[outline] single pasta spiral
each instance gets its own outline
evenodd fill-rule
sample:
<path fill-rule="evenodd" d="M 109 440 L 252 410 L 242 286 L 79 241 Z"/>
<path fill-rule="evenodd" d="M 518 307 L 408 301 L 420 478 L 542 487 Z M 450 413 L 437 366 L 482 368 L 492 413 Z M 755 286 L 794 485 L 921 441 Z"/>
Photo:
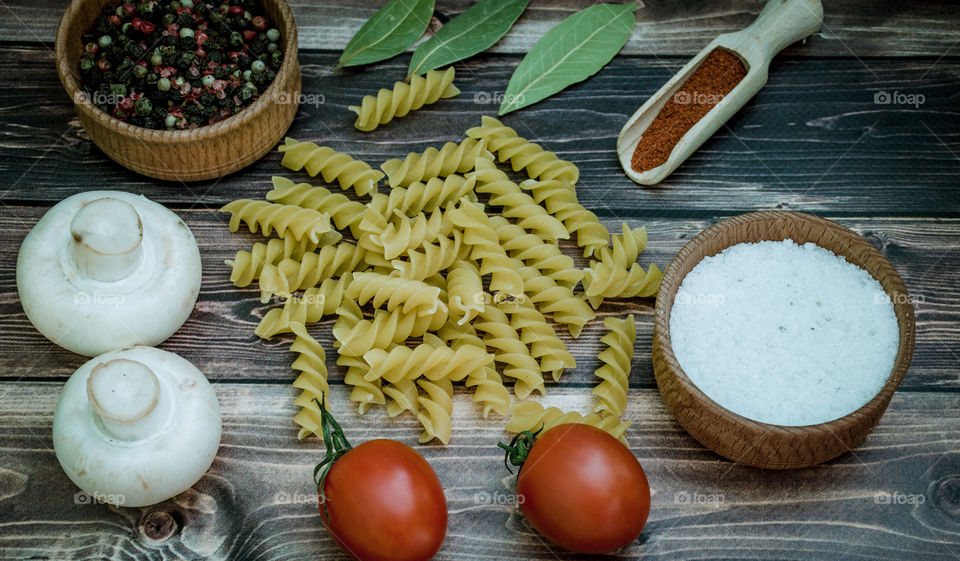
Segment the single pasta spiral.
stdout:
<path fill-rule="evenodd" d="M 387 310 L 401 309 L 405 313 L 416 313 L 422 316 L 431 316 L 437 314 L 447 315 L 446 305 L 440 300 L 441 290 L 424 282 L 387 276 L 371 272 L 353 274 L 353 280 L 347 288 L 346 296 L 356 300 L 362 305 L 371 300 L 374 308 L 379 308 L 385 304 Z"/>
<path fill-rule="evenodd" d="M 415 314 L 406 314 L 399 310 L 390 312 L 383 310 L 375 310 L 373 320 L 363 319 L 358 303 L 348 299 L 343 301 L 337 312 L 339 318 L 331 331 L 338 344 L 338 353 L 342 355 L 362 356 L 373 348 L 389 348 L 392 344 L 402 342 L 411 337 L 420 337 L 432 327 L 433 318 L 428 316 L 419 316 Z M 340 321 L 344 318 L 349 318 L 353 321 Z M 356 316 L 360 319 L 353 320 Z"/>
<path fill-rule="evenodd" d="M 429 213 L 455 203 L 464 197 L 471 196 L 476 184 L 476 177 L 467 177 L 457 174 L 452 174 L 445 177 L 433 177 L 425 182 L 416 181 L 405 187 L 395 187 L 391 189 L 389 195 L 377 194 L 370 202 L 371 207 L 383 207 L 382 216 L 389 216 L 398 211 L 412 217 L 421 212 Z"/>
<path fill-rule="evenodd" d="M 594 412 L 620 418 L 626 410 L 629 375 L 633 356 L 636 333 L 636 327 L 633 314 L 622 320 L 610 316 L 604 320 L 604 325 L 609 331 L 600 340 L 607 347 L 599 353 L 598 357 L 603 364 L 596 370 L 595 375 L 602 381 L 592 390 L 598 401 L 593 410 Z"/>
<path fill-rule="evenodd" d="M 489 139 L 489 149 L 497 154 L 500 162 L 509 160 L 514 171 L 524 170 L 532 178 L 547 180 L 560 179 L 575 185 L 579 177 L 579 170 L 573 163 L 561 159 L 552 152 L 546 151 L 539 145 L 519 136 L 514 129 L 505 126 L 494 117 L 482 116 L 481 126 L 468 129 L 467 136 L 478 139 Z"/>
<path fill-rule="evenodd" d="M 584 274 L 583 270 L 576 266 L 574 260 L 562 252 L 556 245 L 544 242 L 540 237 L 525 231 L 519 226 L 511 223 L 500 216 L 491 216 L 490 220 L 498 235 L 501 244 L 509 256 L 521 260 L 524 264 L 536 269 L 543 275 L 550 277 L 558 284 L 572 289 L 580 282 Z"/>
<path fill-rule="evenodd" d="M 305 183 L 295 183 L 290 179 L 280 176 L 274 176 L 272 180 L 274 188 L 266 194 L 266 200 L 277 203 L 294 205 L 328 214 L 335 225 L 339 230 L 348 229 L 355 238 L 358 234 L 358 227 L 366 206 L 358 201 L 354 201 L 339 193 L 332 193 L 326 188 Z"/>
<path fill-rule="evenodd" d="M 427 148 L 423 153 L 409 153 L 404 160 L 392 159 L 385 162 L 381 165 L 381 169 L 387 173 L 388 183 L 391 187 L 402 187 L 431 178 L 445 177 L 458 173 L 462 174 L 474 169 L 479 159 L 488 159 L 492 158 L 486 147 L 487 140 L 478 141 L 467 137 L 460 143 L 447 142 L 439 150 L 432 147 Z"/>
<path fill-rule="evenodd" d="M 453 388 L 451 380 L 446 378 L 437 380 L 422 379 L 418 383 L 425 393 L 417 398 L 418 408 L 417 417 L 424 429 L 419 438 L 422 444 L 434 439 L 440 440 L 444 444 L 448 444 L 450 439 L 452 430 L 453 396 Z"/>
<path fill-rule="evenodd" d="M 404 378 L 413 379 L 424 377 L 430 380 L 448 379 L 458 381 L 492 363 L 495 358 L 485 350 L 471 345 L 461 346 L 455 350 L 446 346 L 423 343 L 412 348 L 400 344 L 389 351 L 375 348 L 362 355 L 371 368 L 366 375 L 367 381 L 379 379 L 392 383 Z"/>
<path fill-rule="evenodd" d="M 490 194 L 489 205 L 503 207 L 502 217 L 516 220 L 520 227 L 535 234 L 545 241 L 555 243 L 559 239 L 569 239 L 570 235 L 566 230 L 562 222 L 547 213 L 531 196 L 527 194 L 490 160 L 478 160 L 478 170 L 469 175 L 477 178 L 476 193 Z"/>
<path fill-rule="evenodd" d="M 559 285 L 551 278 L 539 274 L 535 268 L 525 266 L 518 269 L 524 280 L 526 294 L 543 314 L 551 313 L 555 322 L 566 325 L 570 333 L 574 338 L 578 337 L 584 325 L 595 317 L 595 313 L 583 299 L 575 295 L 569 287 Z"/>
<path fill-rule="evenodd" d="M 273 308 L 266 313 L 255 330 L 255 334 L 262 338 L 269 338 L 279 333 L 290 332 L 290 324 L 297 323 L 305 324 L 320 321 L 325 315 L 333 315 L 340 306 L 346 290 L 353 278 L 353 273 L 343 273 L 339 279 L 327 279 L 318 286 L 305 290 L 301 296 L 293 296 L 285 301 L 282 308 Z"/>
<path fill-rule="evenodd" d="M 285 138 L 285 144 L 278 149 L 284 154 L 280 164 L 294 171 L 305 170 L 312 178 L 321 173 L 324 180 L 329 183 L 337 182 L 343 190 L 353 189 L 360 197 L 376 192 L 378 182 L 385 176 L 382 172 L 373 169 L 366 163 L 326 146 L 320 146 L 311 142 L 301 142 L 291 138 Z"/>
<path fill-rule="evenodd" d="M 565 412 L 555 406 L 546 408 L 538 402 L 532 401 L 527 401 L 514 404 L 511 410 L 511 415 L 505 427 L 508 432 L 515 433 L 526 431 L 545 431 L 562 424 L 573 423 L 586 424 L 600 429 L 615 437 L 626 445 L 625 433 L 630 423 L 621 420 L 613 416 L 602 416 L 596 413 L 591 413 L 586 415 L 576 412 Z"/>
<path fill-rule="evenodd" d="M 606 247 L 609 241 L 609 231 L 599 220 L 595 214 L 584 207 L 578 201 L 573 185 L 567 182 L 558 180 L 545 180 L 541 181 L 530 180 L 520 183 L 520 187 L 530 191 L 534 200 L 539 204 L 543 204 L 549 213 L 562 222 L 567 231 L 571 236 L 576 235 L 577 245 L 584 250 L 584 256 L 595 255 L 602 247 Z"/>
<path fill-rule="evenodd" d="M 376 96 L 368 95 L 363 98 L 360 106 L 351 106 L 347 108 L 358 115 L 354 126 L 359 130 L 369 132 L 397 117 L 402 117 L 411 111 L 436 102 L 440 99 L 454 97 L 461 92 L 453 84 L 455 72 L 452 66 L 443 71 L 429 70 L 425 76 L 413 75 L 409 84 L 399 81 L 395 83 L 393 89 L 380 89 Z"/>
<path fill-rule="evenodd" d="M 325 363 L 326 357 L 323 349 L 319 342 L 311 336 L 303 324 L 293 324 L 290 329 L 297 335 L 291 346 L 291 351 L 298 355 L 292 366 L 293 370 L 301 372 L 292 385 L 302 391 L 294 401 L 295 406 L 300 407 L 300 411 L 294 416 L 294 422 L 302 427 L 298 434 L 298 439 L 303 439 L 311 433 L 322 437 L 320 415 L 314 400 L 319 403 L 328 403 L 327 397 L 329 393 L 329 386 L 327 380 L 328 373 Z"/>
<path fill-rule="evenodd" d="M 295 291 L 316 286 L 326 280 L 356 270 L 362 263 L 366 252 L 363 248 L 344 242 L 334 246 L 325 246 L 318 251 L 305 253 L 299 260 L 287 258 L 276 265 L 264 265 L 260 278 L 261 301 L 266 303 L 272 295 L 277 294 L 287 299 Z"/>
<path fill-rule="evenodd" d="M 452 264 L 447 274 L 448 304 L 450 319 L 460 325 L 470 322 L 479 314 L 483 312 L 486 303 L 487 295 L 484 290 L 480 271 L 472 261 L 462 260 Z"/>
<path fill-rule="evenodd" d="M 529 347 L 531 356 L 539 360 L 541 372 L 551 374 L 554 381 L 559 381 L 565 368 L 576 368 L 576 362 L 572 354 L 568 352 L 566 346 L 546 319 L 536 308 L 533 304 L 523 298 L 512 302 L 504 302 L 501 306 L 509 316 L 511 325 L 519 334 L 521 341 Z"/>
<path fill-rule="evenodd" d="M 283 237 L 290 233 L 296 240 L 308 240 L 314 243 L 334 243 L 342 237 L 331 229 L 329 214 L 292 205 L 286 205 L 240 198 L 226 205 L 219 210 L 231 214 L 229 228 L 231 232 L 236 232 L 242 222 L 247 224 L 251 233 L 255 233 L 258 227 L 264 236 L 269 236 L 275 229 L 278 236 Z"/>
<path fill-rule="evenodd" d="M 516 379 L 514 391 L 518 398 L 525 399 L 534 391 L 545 393 L 544 381 L 538 364 L 513 328 L 504 312 L 494 305 L 487 305 L 474 326 L 478 333 L 482 333 L 482 339 L 485 345 L 494 351 L 494 360 L 504 365 L 503 375 Z"/>

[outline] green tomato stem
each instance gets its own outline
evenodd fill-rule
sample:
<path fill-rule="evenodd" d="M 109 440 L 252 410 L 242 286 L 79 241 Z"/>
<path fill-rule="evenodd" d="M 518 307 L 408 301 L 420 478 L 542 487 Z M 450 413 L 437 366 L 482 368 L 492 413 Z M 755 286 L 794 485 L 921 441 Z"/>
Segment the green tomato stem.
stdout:
<path fill-rule="evenodd" d="M 325 446 L 325 459 L 315 467 L 313 475 L 318 490 L 318 494 L 328 525 L 330 521 L 327 499 L 324 489 L 326 479 L 335 462 L 353 448 L 344 434 L 343 430 L 334 417 L 325 407 L 325 394 L 322 403 L 315 398 L 313 400 L 317 405 L 321 414 L 321 430 Z"/>
<path fill-rule="evenodd" d="M 535 432 L 528 431 L 523 431 L 515 436 L 509 444 L 498 442 L 498 447 L 502 448 L 505 452 L 504 463 L 508 470 L 512 473 L 511 465 L 521 468 L 526 460 L 536 440 L 537 435 L 543 430 L 543 426 Z"/>

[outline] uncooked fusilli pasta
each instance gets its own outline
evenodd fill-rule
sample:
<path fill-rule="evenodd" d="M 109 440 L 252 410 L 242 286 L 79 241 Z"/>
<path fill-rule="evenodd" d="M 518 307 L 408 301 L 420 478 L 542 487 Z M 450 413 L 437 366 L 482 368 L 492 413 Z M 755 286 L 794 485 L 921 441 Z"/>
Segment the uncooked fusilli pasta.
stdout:
<path fill-rule="evenodd" d="M 579 170 L 573 163 L 561 159 L 552 152 L 546 151 L 539 145 L 519 136 L 514 129 L 505 126 L 494 117 L 482 116 L 481 126 L 468 129 L 467 136 L 478 139 L 489 139 L 489 149 L 497 154 L 500 162 L 510 161 L 514 171 L 525 170 L 530 177 L 543 180 L 558 179 L 575 184 L 579 177 Z"/>
<path fill-rule="evenodd" d="M 448 67 L 445 71 L 429 70 L 425 76 L 415 75 L 411 76 L 409 84 L 405 82 L 395 82 L 393 89 L 381 89 L 376 96 L 368 95 L 363 98 L 360 106 L 351 106 L 347 108 L 359 116 L 354 125 L 358 130 L 369 132 L 397 117 L 401 117 L 428 104 L 434 103 L 440 99 L 453 97 L 461 93 L 453 84 L 455 73 L 453 67 Z"/>
<path fill-rule="evenodd" d="M 602 416 L 596 413 L 590 413 L 586 415 L 576 412 L 566 412 L 556 407 L 545 407 L 537 401 L 529 401 L 514 404 L 511 410 L 511 415 L 505 427 L 508 432 L 517 433 L 525 431 L 545 431 L 562 424 L 573 423 L 586 424 L 600 429 L 618 439 L 626 445 L 625 433 L 630 424 L 612 416 Z"/>
<path fill-rule="evenodd" d="M 598 401 L 592 411 L 605 416 L 621 417 L 626 412 L 628 384 L 636 334 L 636 327 L 633 314 L 622 320 L 610 316 L 604 320 L 604 326 L 610 331 L 600 339 L 606 348 L 597 355 L 603 365 L 595 370 L 595 375 L 602 381 L 592 390 Z"/>
<path fill-rule="evenodd" d="M 290 204 L 328 214 L 335 225 L 340 230 L 348 229 L 355 238 L 358 234 L 358 227 L 366 206 L 358 201 L 354 201 L 339 193 L 332 193 L 326 188 L 305 183 L 295 183 L 286 177 L 275 176 L 271 179 L 275 188 L 266 194 L 267 201 L 283 204 Z"/>
<path fill-rule="evenodd" d="M 373 169 L 364 162 L 325 146 L 320 146 L 311 142 L 302 142 L 286 137 L 285 142 L 279 149 L 284 155 L 280 164 L 294 171 L 304 170 L 313 178 L 319 173 L 327 183 L 337 182 L 343 190 L 353 189 L 360 197 L 376 192 L 378 182 L 385 176 L 382 172 Z"/>
<path fill-rule="evenodd" d="M 396 159 L 388 160 L 380 166 L 387 173 L 388 183 L 391 187 L 408 186 L 415 182 L 426 181 L 431 178 L 451 176 L 456 173 L 462 174 L 475 168 L 478 160 L 492 158 L 486 147 L 486 140 L 478 141 L 467 137 L 459 143 L 447 142 L 439 150 L 432 147 L 428 148 L 422 153 L 409 153 L 404 160 Z"/>
<path fill-rule="evenodd" d="M 251 233 L 255 233 L 259 229 L 264 236 L 268 236 L 275 230 L 278 236 L 292 235 L 296 240 L 308 240 L 317 244 L 338 242 L 341 236 L 331 229 L 329 215 L 294 205 L 286 205 L 247 199 L 239 199 L 224 206 L 220 210 L 231 214 L 229 228 L 231 232 L 237 232 L 241 223 L 246 223 Z"/>

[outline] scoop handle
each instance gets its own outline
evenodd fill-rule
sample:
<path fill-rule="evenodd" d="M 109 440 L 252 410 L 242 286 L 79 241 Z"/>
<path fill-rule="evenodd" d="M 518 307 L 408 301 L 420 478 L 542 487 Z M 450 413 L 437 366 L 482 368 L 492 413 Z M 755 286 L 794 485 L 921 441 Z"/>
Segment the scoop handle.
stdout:
<path fill-rule="evenodd" d="M 755 36 L 761 47 L 765 52 L 767 62 L 771 59 L 785 47 L 818 31 L 822 25 L 823 15 L 823 8 L 820 0 L 769 0 L 766 4 L 757 18 L 743 33 Z"/>

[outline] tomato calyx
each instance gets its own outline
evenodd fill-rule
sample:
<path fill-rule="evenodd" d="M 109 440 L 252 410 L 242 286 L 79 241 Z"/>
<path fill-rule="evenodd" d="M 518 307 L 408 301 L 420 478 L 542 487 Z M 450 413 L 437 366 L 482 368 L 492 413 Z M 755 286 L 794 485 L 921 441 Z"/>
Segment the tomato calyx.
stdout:
<path fill-rule="evenodd" d="M 522 468 L 536 440 L 536 438 L 543 429 L 543 426 L 534 433 L 528 430 L 523 431 L 515 436 L 508 445 L 499 441 L 497 446 L 501 448 L 505 451 L 504 464 L 511 473 L 514 471 L 510 468 L 511 463 L 515 467 Z"/>
<path fill-rule="evenodd" d="M 323 508 L 326 519 L 329 524 L 330 516 L 324 486 L 328 475 L 335 462 L 352 449 L 352 447 L 344 434 L 343 430 L 334 417 L 325 407 L 325 395 L 322 402 L 314 398 L 313 400 L 317 405 L 321 414 L 321 430 L 326 450 L 324 460 L 315 467 L 313 475 L 318 491 L 319 501 Z"/>

